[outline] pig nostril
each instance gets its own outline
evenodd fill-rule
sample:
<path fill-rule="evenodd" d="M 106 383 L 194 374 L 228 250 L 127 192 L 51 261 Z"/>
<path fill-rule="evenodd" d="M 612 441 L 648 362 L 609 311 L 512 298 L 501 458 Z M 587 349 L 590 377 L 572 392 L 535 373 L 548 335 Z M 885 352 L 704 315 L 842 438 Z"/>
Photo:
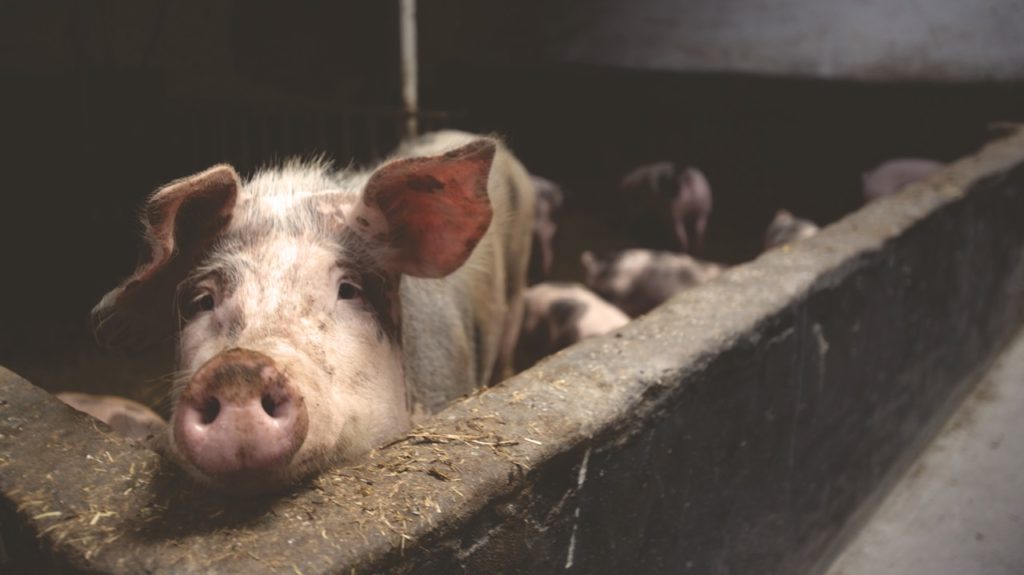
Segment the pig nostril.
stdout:
<path fill-rule="evenodd" d="M 215 398 L 210 398 L 199 407 L 200 419 L 201 423 L 208 425 L 212 423 L 218 416 L 220 409 L 220 402 Z"/>
<path fill-rule="evenodd" d="M 268 395 L 263 395 L 261 400 L 261 404 L 264 410 L 270 417 L 274 417 L 277 407 L 277 403 Z"/>

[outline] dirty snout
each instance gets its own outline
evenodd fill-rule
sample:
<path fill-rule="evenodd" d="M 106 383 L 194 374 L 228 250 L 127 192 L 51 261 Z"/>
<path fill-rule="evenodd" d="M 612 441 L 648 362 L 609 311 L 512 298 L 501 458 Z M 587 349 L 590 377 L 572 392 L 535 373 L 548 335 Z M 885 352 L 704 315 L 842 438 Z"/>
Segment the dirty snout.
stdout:
<path fill-rule="evenodd" d="M 220 487 L 242 487 L 259 490 L 271 487 L 285 474 L 293 458 L 307 436 L 309 419 L 304 399 L 270 357 L 258 352 L 238 348 L 219 353 L 198 369 L 179 397 L 172 422 L 174 441 L 180 456 L 206 480 Z"/>

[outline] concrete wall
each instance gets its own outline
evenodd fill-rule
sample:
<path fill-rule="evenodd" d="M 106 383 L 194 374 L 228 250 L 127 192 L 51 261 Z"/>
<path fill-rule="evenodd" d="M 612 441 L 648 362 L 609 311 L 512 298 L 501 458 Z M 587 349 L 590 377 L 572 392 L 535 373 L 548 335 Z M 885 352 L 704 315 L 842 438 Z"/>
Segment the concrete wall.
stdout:
<path fill-rule="evenodd" d="M 269 572 L 515 573 L 728 572 L 789 573 L 818 568 L 891 478 L 922 444 L 1024 318 L 1024 133 L 1019 133 L 959 162 L 898 196 L 867 206 L 811 239 L 731 270 L 718 280 L 682 295 L 615 334 L 577 345 L 503 384 L 455 404 L 402 441 L 378 451 L 359 465 L 332 471 L 282 497 L 242 502 L 217 500 L 195 489 L 150 451 L 110 433 L 9 372 L 0 372 L 0 514 L 4 567 L 132 573 L 147 571 L 246 573 Z"/>

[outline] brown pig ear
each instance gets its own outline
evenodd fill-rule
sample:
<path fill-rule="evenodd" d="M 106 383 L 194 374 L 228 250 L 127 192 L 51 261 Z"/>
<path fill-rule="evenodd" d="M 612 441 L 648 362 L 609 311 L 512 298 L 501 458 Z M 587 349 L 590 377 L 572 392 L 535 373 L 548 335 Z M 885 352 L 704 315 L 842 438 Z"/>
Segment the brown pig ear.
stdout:
<path fill-rule="evenodd" d="M 496 148 L 495 141 L 480 139 L 439 156 L 399 159 L 383 165 L 372 174 L 364 190 L 362 199 L 348 215 L 349 224 L 359 235 L 373 242 L 383 242 L 386 246 L 386 264 L 397 272 L 417 277 L 438 278 L 452 273 L 464 263 L 487 230 L 493 215 L 487 189 L 489 175 Z"/>
<path fill-rule="evenodd" d="M 135 272 L 119 286 L 108 293 L 92 311 L 93 326 L 98 342 L 111 347 L 143 347 L 153 340 L 169 336 L 175 327 L 175 291 L 178 284 L 203 256 L 219 234 L 229 224 L 241 184 L 237 173 L 229 165 L 218 165 L 198 174 L 178 180 L 161 188 L 150 197 L 144 209 L 143 221 L 146 246 L 141 262 Z"/>

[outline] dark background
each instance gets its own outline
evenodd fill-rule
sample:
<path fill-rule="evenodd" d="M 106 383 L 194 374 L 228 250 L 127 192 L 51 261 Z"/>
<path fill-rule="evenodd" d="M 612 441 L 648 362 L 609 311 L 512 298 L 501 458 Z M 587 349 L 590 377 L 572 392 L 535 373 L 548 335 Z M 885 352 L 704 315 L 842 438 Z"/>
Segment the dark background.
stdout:
<path fill-rule="evenodd" d="M 255 2 L 236 0 L 184 3 L 156 0 L 92 2 L 1 1 L 0 8 L 0 131 L 4 179 L 0 199 L 0 362 L 45 387 L 58 390 L 103 375 L 106 363 L 123 363 L 124 357 L 99 356 L 89 347 L 88 310 L 131 269 L 137 255 L 137 211 L 145 197 L 161 184 L 220 162 L 230 162 L 242 173 L 289 156 L 325 153 L 340 165 L 368 163 L 387 153 L 398 138 L 400 99 L 396 2 Z M 615 216 L 608 199 L 622 174 L 639 163 L 669 159 L 701 166 L 714 187 L 715 203 L 706 257 L 734 264 L 757 256 L 766 224 L 778 207 L 825 224 L 860 206 L 860 173 L 885 159 L 908 155 L 952 161 L 984 143 L 992 121 L 1024 120 L 1024 86 L 1019 79 L 898 73 L 821 76 L 796 69 L 682 68 L 606 65 L 600 57 L 566 58 L 573 30 L 554 21 L 541 2 L 421 2 L 419 15 L 420 93 L 424 127 L 449 127 L 502 134 L 531 171 L 563 183 L 569 196 L 556 276 L 575 278 L 580 249 L 624 247 L 630 241 L 603 233 Z M 586 12 L 585 3 L 571 2 L 559 9 L 564 18 L 575 5 L 575 17 Z"/>

